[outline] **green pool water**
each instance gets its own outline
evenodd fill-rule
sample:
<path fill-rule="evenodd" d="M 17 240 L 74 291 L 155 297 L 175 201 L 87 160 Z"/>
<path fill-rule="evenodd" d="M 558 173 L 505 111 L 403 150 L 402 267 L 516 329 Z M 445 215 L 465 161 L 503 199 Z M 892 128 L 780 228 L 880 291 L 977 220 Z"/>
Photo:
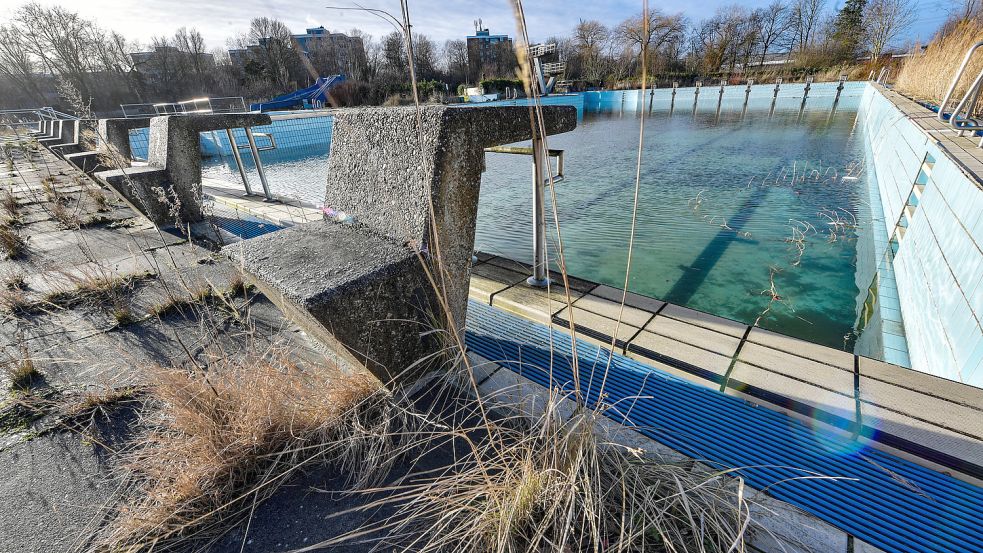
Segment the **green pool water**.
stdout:
<path fill-rule="evenodd" d="M 771 116 L 768 101 L 755 102 L 742 119 L 739 103 L 717 117 L 712 105 L 693 116 L 687 104 L 670 116 L 666 109 L 656 110 L 646 119 L 633 256 L 629 288 L 635 292 L 770 329 L 833 347 L 851 349 L 859 290 L 855 282 L 856 240 L 865 222 L 861 140 L 855 135 L 856 103 L 844 100 L 831 117 L 827 106 L 798 113 L 798 101 L 784 101 Z M 568 273 L 619 287 L 624 286 L 640 125 L 639 114 L 614 112 L 586 113 L 575 131 L 549 138 L 549 147 L 565 149 L 565 179 L 556 185 L 555 196 Z M 532 258 L 530 158 L 488 153 L 479 207 L 476 249 L 527 262 Z M 555 261 L 556 229 L 551 216 L 550 252 Z"/>

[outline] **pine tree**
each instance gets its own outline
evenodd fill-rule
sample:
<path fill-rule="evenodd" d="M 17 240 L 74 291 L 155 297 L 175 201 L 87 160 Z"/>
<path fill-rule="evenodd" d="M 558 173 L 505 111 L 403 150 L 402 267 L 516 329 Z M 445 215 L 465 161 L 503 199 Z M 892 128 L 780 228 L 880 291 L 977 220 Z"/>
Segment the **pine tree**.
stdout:
<path fill-rule="evenodd" d="M 835 50 L 835 54 L 839 61 L 852 61 L 860 52 L 864 34 L 863 17 L 866 6 L 868 0 L 846 0 L 842 8 L 837 15 L 833 26 L 832 40 Z"/>

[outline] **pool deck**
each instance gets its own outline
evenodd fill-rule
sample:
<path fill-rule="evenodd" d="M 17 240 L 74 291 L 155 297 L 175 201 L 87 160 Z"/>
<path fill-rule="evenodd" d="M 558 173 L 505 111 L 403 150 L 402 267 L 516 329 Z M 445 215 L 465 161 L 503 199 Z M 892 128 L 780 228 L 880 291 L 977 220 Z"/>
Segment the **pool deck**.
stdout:
<path fill-rule="evenodd" d="M 981 138 L 969 133 L 965 136 L 959 136 L 959 132 L 952 128 L 948 121 L 939 121 L 936 112 L 928 110 L 922 105 L 917 102 L 879 84 L 873 82 L 872 85 L 939 145 L 952 159 L 956 160 L 966 174 L 972 177 L 980 188 L 983 188 L 983 149 L 980 148 Z"/>
<path fill-rule="evenodd" d="M 218 179 L 202 178 L 202 187 L 205 198 L 219 204 L 228 210 L 263 219 L 284 227 L 319 220 L 323 217 L 321 210 L 308 203 L 282 197 L 275 197 L 274 201 L 267 201 L 260 195 L 246 196 L 243 187 Z"/>
<path fill-rule="evenodd" d="M 501 257 L 479 253 L 470 278 L 469 298 L 532 321 L 546 324 L 569 334 L 572 317 L 577 338 L 608 348 L 617 333 L 613 351 L 704 387 L 735 396 L 788 415 L 978 485 L 983 484 L 983 390 L 847 352 L 815 344 L 634 293 L 628 293 L 620 325 L 618 321 L 622 289 L 570 277 L 570 307 L 561 286 L 554 285 L 548 292 L 524 284 L 531 271 L 528 265 Z M 322 218 L 317 208 L 297 202 L 264 202 L 261 196 L 244 196 L 241 188 L 225 182 L 205 179 L 203 186 L 206 196 L 226 207 L 285 227 Z"/>
<path fill-rule="evenodd" d="M 617 331 L 614 351 L 702 386 L 735 396 L 826 428 L 853 439 L 978 484 L 983 482 L 983 390 L 889 364 L 628 292 L 620 325 L 618 320 L 622 290 L 574 278 L 569 279 L 572 304 L 568 306 L 561 286 L 548 291 L 529 287 L 524 281 L 531 272 L 527 265 L 500 257 L 481 254 L 471 273 L 470 298 L 533 321 L 548 324 L 569 334 L 571 314 L 577 338 L 609 348 Z"/>

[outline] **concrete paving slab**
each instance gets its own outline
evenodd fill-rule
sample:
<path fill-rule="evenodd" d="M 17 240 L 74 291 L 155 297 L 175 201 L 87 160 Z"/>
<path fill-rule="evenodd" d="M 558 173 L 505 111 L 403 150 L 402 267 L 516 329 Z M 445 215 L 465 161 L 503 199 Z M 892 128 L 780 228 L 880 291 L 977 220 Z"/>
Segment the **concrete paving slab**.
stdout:
<path fill-rule="evenodd" d="M 584 295 L 575 302 L 575 307 L 588 311 L 609 319 L 616 320 L 621 316 L 622 322 L 641 329 L 652 317 L 654 313 L 629 305 L 626 301 L 623 312 L 620 304 L 621 298 L 614 299 L 595 295 L 597 288 L 592 293 Z"/>
<path fill-rule="evenodd" d="M 644 311 L 655 313 L 665 305 L 663 301 L 634 293 L 629 291 L 625 299 L 625 304 Z M 621 289 L 601 284 L 591 291 L 592 295 L 596 296 L 619 303 L 621 302 L 623 293 Z"/>
<path fill-rule="evenodd" d="M 3 476 L 0 480 L 0 549 L 3 553 L 74 551 L 84 544 L 84 539 L 92 530 L 91 523 L 99 514 L 103 504 L 112 496 L 116 485 L 105 478 L 95 446 L 84 444 L 78 435 L 65 433 L 46 436 L 17 444 L 0 453 L 0 466 L 4 467 Z"/>
<path fill-rule="evenodd" d="M 859 368 L 862 384 L 865 379 L 876 380 L 970 407 L 979 410 L 983 410 L 983 389 L 967 385 L 950 380 L 864 357 L 859 357 Z"/>
<path fill-rule="evenodd" d="M 746 386 L 751 386 L 796 401 L 809 407 L 835 415 L 852 422 L 856 422 L 856 403 L 853 396 L 834 392 L 787 376 L 738 361 L 735 365 L 728 381 L 727 393 L 750 394 L 757 401 L 772 402 L 760 398 L 755 392 Z M 786 410 L 788 406 L 776 405 L 781 410 Z"/>
<path fill-rule="evenodd" d="M 744 335 L 747 325 L 734 321 L 673 304 L 668 304 L 659 315 L 673 318 L 693 325 L 700 326 L 725 334 L 740 338 Z"/>
<path fill-rule="evenodd" d="M 722 355 L 643 330 L 631 342 L 628 347 L 629 356 L 635 358 L 651 358 L 649 352 L 655 352 L 689 364 L 709 372 L 715 378 L 722 378 L 726 373 L 730 365 L 731 359 Z"/>
<path fill-rule="evenodd" d="M 790 337 L 755 327 L 749 334 L 747 340 L 752 342 L 821 362 L 853 371 L 854 363 L 854 357 L 852 353 L 831 348 Z"/>
<path fill-rule="evenodd" d="M 486 260 L 485 263 L 495 265 L 523 273 L 527 277 L 532 276 L 532 270 L 530 265 L 498 256 Z M 584 293 L 591 291 L 598 285 L 595 283 L 568 275 L 568 280 L 571 291 L 576 291 Z M 551 288 L 563 289 L 563 282 L 561 274 L 555 271 L 550 271 L 550 276 L 554 283 Z"/>
<path fill-rule="evenodd" d="M 729 358 L 733 356 L 740 342 L 739 338 L 702 327 L 694 325 L 669 317 L 660 316 L 655 317 L 645 326 L 645 330 L 658 334 L 705 349 L 709 350 Z"/>
<path fill-rule="evenodd" d="M 795 379 L 838 392 L 845 396 L 853 398 L 855 387 L 853 370 L 842 367 L 835 367 L 809 359 L 753 343 L 747 342 L 743 347 L 738 358 L 744 362 L 772 372 L 782 374 Z"/>
<path fill-rule="evenodd" d="M 865 402 L 861 402 L 861 418 L 865 427 L 875 431 L 890 434 L 922 446 L 978 465 L 983 466 L 983 441 L 963 435 L 921 420 Z M 916 461 L 924 465 L 925 460 L 917 456 Z"/>
<path fill-rule="evenodd" d="M 640 330 L 640 328 L 621 321 L 620 326 L 617 321 L 580 308 L 575 303 L 573 309 L 566 307 L 556 314 L 555 318 L 566 324 L 569 323 L 572 314 L 575 329 L 579 338 L 610 348 L 611 344 L 610 337 L 616 336 L 619 343 L 624 344 Z"/>
<path fill-rule="evenodd" d="M 931 424 L 983 439 L 983 411 L 918 392 L 866 377 L 861 374 L 859 390 L 861 400 L 866 404 L 871 404 L 926 421 Z"/>
<path fill-rule="evenodd" d="M 490 304 L 492 295 L 506 289 L 510 286 L 524 281 L 526 277 L 521 273 L 495 265 L 480 263 L 471 269 L 471 277 L 469 291 L 469 297 L 483 303 Z"/>
<path fill-rule="evenodd" d="M 492 305 L 518 315 L 538 322 L 547 323 L 551 320 L 552 316 L 567 306 L 566 298 L 562 289 L 552 289 L 550 294 L 546 293 L 545 289 L 532 288 L 521 282 L 494 296 Z M 571 301 L 581 297 L 584 293 L 571 289 L 570 293 Z"/>

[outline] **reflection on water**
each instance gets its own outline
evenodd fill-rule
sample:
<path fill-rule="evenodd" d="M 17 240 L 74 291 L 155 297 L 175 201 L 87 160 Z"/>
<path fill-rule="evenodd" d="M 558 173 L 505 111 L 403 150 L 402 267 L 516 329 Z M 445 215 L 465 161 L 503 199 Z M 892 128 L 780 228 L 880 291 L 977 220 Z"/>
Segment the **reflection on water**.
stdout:
<path fill-rule="evenodd" d="M 838 348 L 851 347 L 858 292 L 855 277 L 857 226 L 865 224 L 863 171 L 855 164 L 862 159 L 862 141 L 853 135 L 858 96 L 844 97 L 834 115 L 829 114 L 830 98 L 820 99 L 799 114 L 800 98 L 781 98 L 773 115 L 770 97 L 753 98 L 746 114 L 742 116 L 742 97 L 726 99 L 719 117 L 716 113 L 717 94 L 701 95 L 699 108 L 694 116 L 691 97 L 679 100 L 671 117 L 666 103 L 656 104 L 646 122 L 633 263 L 630 290 L 749 323 Z M 549 147 L 565 149 L 565 178 L 555 189 L 567 265 L 570 274 L 620 287 L 624 282 L 638 143 L 639 115 L 618 107 L 605 113 L 585 113 L 576 131 L 549 138 Z M 523 156 L 487 154 L 480 198 L 476 249 L 524 261 L 531 261 L 530 160 Z M 273 191 L 319 203 L 324 195 L 327 144 L 304 148 L 287 148 L 262 154 Z M 238 181 L 238 171 L 222 159 L 206 163 L 205 175 Z"/>

